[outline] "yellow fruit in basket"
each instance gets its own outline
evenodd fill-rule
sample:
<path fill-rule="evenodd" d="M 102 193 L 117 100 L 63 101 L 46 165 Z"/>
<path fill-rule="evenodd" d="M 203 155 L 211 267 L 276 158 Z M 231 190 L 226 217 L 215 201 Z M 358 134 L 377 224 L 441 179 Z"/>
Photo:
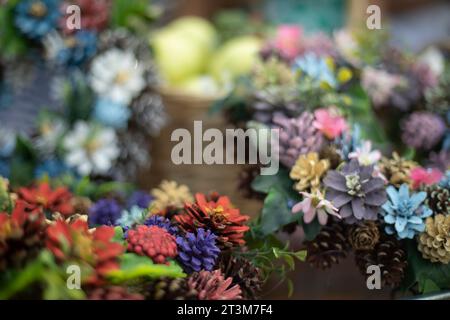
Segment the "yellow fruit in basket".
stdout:
<path fill-rule="evenodd" d="M 151 40 L 155 55 L 155 60 L 162 78 L 170 85 L 179 83 L 197 74 L 201 73 L 204 69 L 207 58 L 207 55 L 203 49 L 188 38 L 181 35 L 177 32 L 173 32 L 170 28 L 156 33 Z"/>
<path fill-rule="evenodd" d="M 229 81 L 241 75 L 248 74 L 253 68 L 258 59 L 258 54 L 262 46 L 262 42 L 259 38 L 251 36 L 243 36 L 232 39 L 226 43 L 216 52 L 212 58 L 209 70 L 216 80 L 222 83 Z"/>
<path fill-rule="evenodd" d="M 197 45 L 200 46 L 209 53 L 213 50 L 217 43 L 217 34 L 215 29 L 213 25 L 207 20 L 199 17 L 191 16 L 187 16 L 178 19 L 172 22 L 168 27 L 173 31 L 178 33 L 182 36 L 188 38 L 192 41 Z"/>

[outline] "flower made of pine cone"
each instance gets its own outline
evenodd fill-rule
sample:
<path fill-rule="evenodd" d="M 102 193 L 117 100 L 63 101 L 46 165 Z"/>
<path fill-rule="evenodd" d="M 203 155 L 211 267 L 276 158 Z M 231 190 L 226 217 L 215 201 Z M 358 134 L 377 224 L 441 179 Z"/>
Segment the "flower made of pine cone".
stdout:
<path fill-rule="evenodd" d="M 450 215 L 450 189 L 442 187 L 438 185 L 432 185 L 424 188 L 427 193 L 427 197 L 425 200 L 425 204 L 432 210 L 435 215 L 438 214 Z"/>
<path fill-rule="evenodd" d="M 250 299 L 252 300 L 257 299 L 262 290 L 264 283 L 264 278 L 262 270 L 254 265 L 248 260 L 242 257 L 233 256 L 231 253 L 221 254 L 220 259 L 217 264 L 226 279 L 230 277 L 233 279 L 232 284 L 239 285 L 242 291 L 242 295 L 244 299 Z"/>
<path fill-rule="evenodd" d="M 312 113 L 306 111 L 296 118 L 288 118 L 281 114 L 275 114 L 272 120 L 275 129 L 279 129 L 279 155 L 281 163 L 290 168 L 294 165 L 299 156 L 311 152 L 319 152 L 324 142 L 324 138 L 322 134 L 313 124 L 315 119 Z"/>
<path fill-rule="evenodd" d="M 216 260 L 221 250 L 216 245 L 217 236 L 210 231 L 200 228 L 194 233 L 189 232 L 183 237 L 177 237 L 176 242 L 177 242 L 179 254 L 178 259 L 184 267 L 187 272 L 190 273 L 196 271 L 204 270 L 211 271 L 216 263 Z"/>
<path fill-rule="evenodd" d="M 316 237 L 310 241 L 305 241 L 305 243 L 307 254 L 306 262 L 315 268 L 320 269 L 325 269 L 329 268 L 334 264 L 338 264 L 341 260 L 346 258 L 349 248 L 346 236 L 346 228 L 342 223 L 336 222 L 332 222 L 322 228 Z"/>
<path fill-rule="evenodd" d="M 235 208 L 231 203 L 229 198 L 225 196 L 220 196 L 214 193 L 208 200 L 204 194 L 196 194 L 196 204 L 186 203 L 183 214 L 177 215 L 174 217 L 180 228 L 186 232 L 193 232 L 199 228 L 210 229 L 217 237 L 217 244 L 220 249 L 230 248 L 236 246 L 241 246 L 245 244 L 244 235 L 250 228 L 244 224 L 249 220 L 249 216 L 241 214 L 239 209 Z"/>
<path fill-rule="evenodd" d="M 327 159 L 319 159 L 317 152 L 311 152 L 305 155 L 300 155 L 295 164 L 292 168 L 290 172 L 290 178 L 298 182 L 296 183 L 294 187 L 297 191 L 314 190 L 320 187 L 321 181 L 322 176 L 328 171 L 330 164 Z"/>
<path fill-rule="evenodd" d="M 151 90 L 146 90 L 133 100 L 131 107 L 132 115 L 130 120 L 132 124 L 139 130 L 146 133 L 149 136 L 157 136 L 168 120 L 168 118 L 161 96 Z"/>
<path fill-rule="evenodd" d="M 401 157 L 394 151 L 391 158 L 383 157 L 380 162 L 379 167 L 380 171 L 389 182 L 391 184 L 397 187 L 404 183 L 409 184 L 411 183 L 410 173 L 412 169 L 418 166 L 418 164 L 411 160 L 407 160 Z"/>
<path fill-rule="evenodd" d="M 422 254 L 423 258 L 430 260 L 433 262 L 439 262 L 447 265 L 450 261 L 450 215 L 437 214 L 433 217 L 428 217 L 426 221 L 426 227 L 425 231 L 419 235 L 418 242 L 418 249 Z"/>
<path fill-rule="evenodd" d="M 381 206 L 386 202 L 387 198 L 384 181 L 381 178 L 373 177 L 373 166 L 360 166 L 357 159 L 353 159 L 343 167 L 341 171 L 334 170 L 328 172 L 323 181 L 327 189 L 326 194 L 326 198 L 332 202 L 334 206 L 338 208 L 341 216 L 347 223 L 352 223 L 358 220 L 376 220 Z"/>
<path fill-rule="evenodd" d="M 36 257 L 43 246 L 44 232 L 46 226 L 45 217 L 41 209 L 37 208 L 33 208 L 23 201 L 17 200 L 12 214 L 0 213 L 0 272 L 10 268 L 19 268 L 23 267 L 25 263 Z"/>
<path fill-rule="evenodd" d="M 394 236 L 391 236 L 381 233 L 380 240 L 372 250 L 363 250 L 355 251 L 355 261 L 362 275 L 367 276 L 367 268 L 374 265 L 380 267 L 381 275 L 381 285 L 395 288 L 399 286 L 405 275 L 407 264 L 407 256 L 406 252 L 402 246 L 401 242 L 397 240 Z"/>
<path fill-rule="evenodd" d="M 97 287 L 90 290 L 89 291 L 87 296 L 88 300 L 144 300 L 144 296 L 138 293 L 130 293 L 127 288 L 119 286 L 109 286 L 105 287 Z"/>
<path fill-rule="evenodd" d="M 189 288 L 198 292 L 197 298 L 200 300 L 238 300 L 242 299 L 241 292 L 239 285 L 232 285 L 232 277 L 225 278 L 220 270 L 210 271 L 203 270 L 197 273 L 193 273 L 188 279 L 188 284 Z"/>
<path fill-rule="evenodd" d="M 444 120 L 438 115 L 427 111 L 416 111 L 403 120 L 401 124 L 402 132 L 402 140 L 406 145 L 417 149 L 430 150 L 439 143 L 445 133 L 446 127 Z"/>
<path fill-rule="evenodd" d="M 137 253 L 139 255 L 145 255 L 151 258 L 155 264 L 168 264 L 167 258 L 168 259 L 176 257 L 178 253 L 177 249 L 176 240 L 174 236 L 170 234 L 167 230 L 157 226 L 138 225 L 135 229 L 129 230 L 127 234 L 128 251 Z"/>
<path fill-rule="evenodd" d="M 351 225 L 348 229 L 348 239 L 351 246 L 353 250 L 372 250 L 378 242 L 380 238 L 380 231 L 376 222 L 370 221 L 365 221 Z"/>
<path fill-rule="evenodd" d="M 197 290 L 189 286 L 186 278 L 168 278 L 164 277 L 162 278 L 156 279 L 149 284 L 144 292 L 146 299 L 153 300 L 197 300 L 198 294 Z"/>
<path fill-rule="evenodd" d="M 168 207 L 183 208 L 186 202 L 192 203 L 194 199 L 188 187 L 184 185 L 178 185 L 175 181 L 171 181 L 163 180 L 160 185 L 156 188 L 152 189 L 151 193 L 155 200 L 152 203 L 151 211 L 155 213 L 163 211 Z"/>

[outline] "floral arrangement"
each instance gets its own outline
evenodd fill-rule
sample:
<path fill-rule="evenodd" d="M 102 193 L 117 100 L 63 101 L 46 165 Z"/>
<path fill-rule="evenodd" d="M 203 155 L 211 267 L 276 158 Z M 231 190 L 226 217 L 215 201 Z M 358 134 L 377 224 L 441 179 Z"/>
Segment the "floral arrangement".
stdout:
<path fill-rule="evenodd" d="M 167 120 L 161 98 L 153 89 L 158 81 L 147 39 L 148 25 L 156 18 L 157 10 L 146 1 L 102 0 L 97 1 L 27 0 L 12 0 L 0 7 L 0 117 L 2 124 L 0 136 L 0 173 L 9 178 L 14 185 L 26 184 L 46 174 L 53 178 L 66 174 L 112 179 L 130 180 L 135 177 L 139 168 L 143 168 L 151 162 L 148 145 L 149 137 L 156 135 Z M 73 11 L 67 11 L 68 5 L 76 5 L 82 12 L 81 29 L 72 29 Z"/>
<path fill-rule="evenodd" d="M 230 121 L 243 128 L 279 128 L 279 159 L 282 167 L 275 176 L 260 176 L 258 166 L 250 167 L 243 172 L 239 186 L 247 196 L 263 199 L 264 205 L 258 224 L 258 231 L 265 235 L 281 232 L 294 233 L 293 238 L 300 242 L 307 253 L 306 261 L 315 267 L 322 269 L 330 268 L 352 252 L 362 275 L 367 276 L 367 268 L 372 265 L 379 266 L 383 285 L 405 293 L 421 294 L 450 288 L 449 268 L 450 248 L 449 200 L 450 154 L 449 146 L 450 122 L 450 101 L 447 93 L 449 69 L 442 54 L 436 48 L 420 56 L 415 56 L 387 46 L 386 34 L 375 32 L 371 35 L 339 31 L 331 38 L 324 35 L 305 36 L 298 26 L 282 26 L 274 39 L 268 42 L 261 55 L 261 61 L 252 75 L 237 83 L 229 96 L 213 106 L 216 111 L 224 111 Z"/>
<path fill-rule="evenodd" d="M 266 238 L 267 243 L 262 246 L 259 238 L 254 235 L 256 229 L 249 221 L 249 217 L 233 206 L 228 197 L 213 193 L 207 195 L 199 193 L 192 195 L 188 187 L 172 181 L 163 181 L 159 187 L 147 192 L 122 185 L 95 184 L 86 179 L 82 182 L 63 183 L 59 180 L 39 180 L 28 186 L 12 188 L 6 178 L 0 178 L 0 299 L 30 298 L 37 299 L 106 299 L 207 300 L 254 299 L 264 294 L 263 286 L 272 274 L 282 275 L 281 280 L 285 280 L 285 273 L 294 268 L 294 259 L 304 260 L 305 251 L 291 252 L 270 237 Z"/>

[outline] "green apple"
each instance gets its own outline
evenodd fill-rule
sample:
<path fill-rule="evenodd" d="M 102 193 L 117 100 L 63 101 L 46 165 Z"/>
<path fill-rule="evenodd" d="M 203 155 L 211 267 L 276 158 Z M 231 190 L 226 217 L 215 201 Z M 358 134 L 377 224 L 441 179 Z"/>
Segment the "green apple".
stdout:
<path fill-rule="evenodd" d="M 159 31 L 155 34 L 152 40 L 152 45 L 154 50 L 156 63 L 163 78 L 169 85 L 180 83 L 186 79 L 200 73 L 204 70 L 207 57 L 203 49 L 194 43 L 188 38 L 181 35 L 175 31 L 174 33 L 171 29 L 168 29 Z"/>
<path fill-rule="evenodd" d="M 259 38 L 251 36 L 242 36 L 230 40 L 223 45 L 213 56 L 209 69 L 210 72 L 216 80 L 222 83 L 226 83 L 242 75 L 248 74 L 253 68 L 258 59 L 258 54 L 262 47 L 262 42 Z"/>
<path fill-rule="evenodd" d="M 188 38 L 209 53 L 214 49 L 217 43 L 218 36 L 216 31 L 213 25 L 207 20 L 199 17 L 191 16 L 185 16 L 174 21 L 167 26 L 173 31 L 178 33 L 182 36 Z"/>

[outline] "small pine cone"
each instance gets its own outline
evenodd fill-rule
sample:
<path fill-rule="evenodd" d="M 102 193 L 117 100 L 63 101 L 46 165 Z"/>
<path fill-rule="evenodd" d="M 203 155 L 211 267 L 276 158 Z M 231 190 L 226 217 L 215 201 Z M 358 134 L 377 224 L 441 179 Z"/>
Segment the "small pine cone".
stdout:
<path fill-rule="evenodd" d="M 257 192 L 252 189 L 251 185 L 254 179 L 259 176 L 261 167 L 258 165 L 251 165 L 253 166 L 248 166 L 243 169 L 239 174 L 238 180 L 238 189 L 245 198 L 250 199 L 259 199 L 261 200 L 265 198 L 264 194 Z"/>
<path fill-rule="evenodd" d="M 74 209 L 74 213 L 84 215 L 88 215 L 89 213 L 89 208 L 91 207 L 92 203 L 90 199 L 86 197 L 80 197 L 76 196 L 72 198 L 71 202 Z"/>
<path fill-rule="evenodd" d="M 392 158 L 387 158 L 383 157 L 381 161 L 379 166 L 381 173 L 385 176 L 389 183 L 397 187 L 397 188 L 404 183 L 409 185 L 411 182 L 410 175 L 410 171 L 419 165 L 416 162 L 402 158 L 395 151 L 392 155 Z"/>
<path fill-rule="evenodd" d="M 345 227 L 342 223 L 332 222 L 328 225 L 323 227 L 313 241 L 305 241 L 307 256 L 306 261 L 312 266 L 319 269 L 325 269 L 329 268 L 334 264 L 338 264 L 340 260 L 345 258 L 349 249 L 345 234 L 346 232 Z"/>
<path fill-rule="evenodd" d="M 189 287 L 186 278 L 160 278 L 150 283 L 145 293 L 146 299 L 153 300 L 197 300 L 198 292 L 194 289 Z"/>
<path fill-rule="evenodd" d="M 432 210 L 435 215 L 437 214 L 450 215 L 450 189 L 442 187 L 437 185 L 426 186 L 425 190 L 427 193 L 427 197 L 425 201 L 426 205 Z"/>
<path fill-rule="evenodd" d="M 225 278 L 221 271 L 222 270 L 209 271 L 201 270 L 203 271 L 192 273 L 188 280 L 188 286 L 192 289 L 198 291 L 198 296 L 197 296 L 199 300 L 238 300 L 242 299 L 241 292 L 239 285 L 232 285 L 232 278 Z"/>
<path fill-rule="evenodd" d="M 439 116 L 431 112 L 423 111 L 416 111 L 410 115 L 403 121 L 401 125 L 403 133 L 402 134 L 402 139 L 405 144 L 409 146 L 417 149 L 430 150 L 439 143 L 446 130 L 446 125 L 443 119 Z"/>
<path fill-rule="evenodd" d="M 349 227 L 348 232 L 348 239 L 351 246 L 353 250 L 357 251 L 358 250 L 372 250 L 378 242 L 380 237 L 380 232 L 378 226 L 375 222 L 371 221 L 364 221 L 366 222 L 357 223 Z"/>
<path fill-rule="evenodd" d="M 342 160 L 341 156 L 334 146 L 329 145 L 325 145 L 321 150 L 319 154 L 319 158 L 322 159 L 328 159 L 328 160 L 330 164 L 330 169 L 333 170 L 335 169 L 341 164 Z"/>
<path fill-rule="evenodd" d="M 129 293 L 126 288 L 118 286 L 110 286 L 108 287 L 100 287 L 92 289 L 88 294 L 88 299 L 91 300 L 142 300 L 145 298 L 141 294 L 135 293 Z"/>
<path fill-rule="evenodd" d="M 237 284 L 241 289 L 243 298 L 246 299 L 254 300 L 258 298 L 258 294 L 261 292 L 264 281 L 262 270 L 253 265 L 251 262 L 244 258 L 240 257 L 234 257 L 229 253 L 228 253 L 221 256 L 218 266 L 221 270 L 225 278 L 231 277 L 233 280 L 232 284 Z"/>
<path fill-rule="evenodd" d="M 134 252 L 140 255 L 146 255 L 152 259 L 154 263 L 163 264 L 168 264 L 167 258 L 174 258 L 177 254 L 177 246 L 175 237 L 166 230 L 157 226 L 138 225 L 135 229 L 129 230 L 127 238 L 128 246 L 127 251 Z"/>
<path fill-rule="evenodd" d="M 182 208 L 186 202 L 192 203 L 194 199 L 188 187 L 184 185 L 178 184 L 174 181 L 169 181 L 165 180 L 156 188 L 152 189 L 151 194 L 154 198 L 154 200 L 152 203 L 152 212 L 157 213 L 161 211 L 164 211 L 167 207 Z"/>
<path fill-rule="evenodd" d="M 319 159 L 317 152 L 311 152 L 304 155 L 300 155 L 296 161 L 290 172 L 290 178 L 297 182 L 294 187 L 297 191 L 314 190 L 320 187 L 321 179 L 328 170 L 330 165 L 328 159 Z"/>
<path fill-rule="evenodd" d="M 355 251 L 355 257 L 356 263 L 363 275 L 367 275 L 367 268 L 372 265 L 377 265 L 381 268 L 382 285 L 394 288 L 400 284 L 404 277 L 407 265 L 407 257 L 406 252 L 399 241 L 394 236 L 390 236 L 382 233 L 378 243 L 373 250 L 367 250 Z"/>
<path fill-rule="evenodd" d="M 437 214 L 436 216 L 427 218 L 425 232 L 421 233 L 419 237 L 418 249 L 422 254 L 423 257 L 434 262 L 439 262 L 447 265 L 450 261 L 450 215 Z"/>

